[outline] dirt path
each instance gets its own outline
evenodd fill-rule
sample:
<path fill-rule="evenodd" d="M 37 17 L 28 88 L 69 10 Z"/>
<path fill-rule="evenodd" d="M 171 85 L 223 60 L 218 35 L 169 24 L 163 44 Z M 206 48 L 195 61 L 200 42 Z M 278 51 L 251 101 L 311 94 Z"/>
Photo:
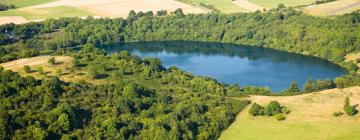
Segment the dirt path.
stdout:
<path fill-rule="evenodd" d="M 265 8 L 263 7 L 262 7 L 253 3 L 252 3 L 247 0 L 234 0 L 236 1 L 231 1 L 238 6 L 243 8 L 249 11 L 251 11 L 254 12 L 252 11 L 262 10 Z"/>

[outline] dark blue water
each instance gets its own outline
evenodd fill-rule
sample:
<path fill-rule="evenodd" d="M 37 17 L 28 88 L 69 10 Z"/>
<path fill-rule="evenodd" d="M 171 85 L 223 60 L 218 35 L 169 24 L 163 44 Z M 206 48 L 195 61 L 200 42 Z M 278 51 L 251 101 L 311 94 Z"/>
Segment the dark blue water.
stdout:
<path fill-rule="evenodd" d="M 132 54 L 138 55 L 141 57 L 156 57 L 160 59 L 165 67 L 169 67 L 174 65 L 182 69 L 197 75 L 212 77 L 221 82 L 229 84 L 234 84 L 236 83 L 241 86 L 249 85 L 252 86 L 269 86 L 271 90 L 277 92 L 287 88 L 292 81 L 296 80 L 300 86 L 304 84 L 308 78 L 317 79 L 333 79 L 338 76 L 345 74 L 347 71 L 332 63 L 318 58 L 301 55 L 252 46 L 214 43 L 190 42 L 141 42 L 139 43 L 131 43 L 111 45 L 107 47 L 104 47 L 108 53 L 111 53 L 123 50 L 127 50 Z"/>

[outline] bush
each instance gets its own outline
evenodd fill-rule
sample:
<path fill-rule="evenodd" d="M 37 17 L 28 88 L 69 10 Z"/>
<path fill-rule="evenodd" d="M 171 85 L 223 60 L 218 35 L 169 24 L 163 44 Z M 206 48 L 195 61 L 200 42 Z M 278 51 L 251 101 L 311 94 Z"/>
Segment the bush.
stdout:
<path fill-rule="evenodd" d="M 334 112 L 333 115 L 335 117 L 337 117 L 343 115 L 344 113 L 340 111 L 336 111 L 338 112 Z"/>
<path fill-rule="evenodd" d="M 31 71 L 31 70 L 30 66 L 26 65 L 23 67 L 23 69 L 26 73 L 30 73 Z"/>
<path fill-rule="evenodd" d="M 356 61 L 356 63 L 360 63 L 360 58 L 357 58 Z"/>
<path fill-rule="evenodd" d="M 255 116 L 264 115 L 264 113 L 263 109 L 264 111 L 263 107 L 262 107 L 259 105 L 255 103 L 253 104 L 252 105 L 249 111 L 249 113 L 250 115 Z"/>
<path fill-rule="evenodd" d="M 55 58 L 53 57 L 51 57 L 48 61 L 48 63 L 54 65 L 56 62 Z"/>
<path fill-rule="evenodd" d="M 40 74 L 45 74 L 44 69 L 43 71 L 43 67 L 38 67 L 37 70 L 39 73 Z"/>
<path fill-rule="evenodd" d="M 286 106 L 282 106 L 284 107 L 281 107 L 281 113 L 288 114 L 290 113 L 290 111 Z"/>
<path fill-rule="evenodd" d="M 346 97 L 345 100 L 344 108 L 344 112 L 348 115 L 351 116 L 355 115 L 358 111 L 356 110 L 356 106 L 358 105 L 350 105 L 350 101 L 349 97 Z"/>
<path fill-rule="evenodd" d="M 351 81 L 343 77 L 339 77 L 335 79 L 335 83 L 337 88 L 344 88 L 348 86 L 351 82 Z"/>
<path fill-rule="evenodd" d="M 284 114 L 280 113 L 275 115 L 276 120 L 281 121 L 285 120 L 286 118 Z"/>
<path fill-rule="evenodd" d="M 275 115 L 279 113 L 281 113 L 281 108 L 280 104 L 276 101 L 271 101 L 265 108 L 264 113 L 265 115 L 270 116 Z"/>

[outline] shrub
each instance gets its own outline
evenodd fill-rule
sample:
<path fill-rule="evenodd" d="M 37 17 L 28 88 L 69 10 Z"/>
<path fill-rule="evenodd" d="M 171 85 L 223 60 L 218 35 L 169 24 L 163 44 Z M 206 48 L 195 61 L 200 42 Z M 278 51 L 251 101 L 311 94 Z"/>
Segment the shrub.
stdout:
<path fill-rule="evenodd" d="M 355 115 L 358 111 L 356 109 L 356 105 L 350 105 L 350 101 L 349 97 L 346 97 L 345 100 L 344 108 L 344 112 L 348 115 L 351 116 Z"/>
<path fill-rule="evenodd" d="M 45 74 L 43 68 L 44 67 L 38 67 L 37 69 L 40 74 Z"/>
<path fill-rule="evenodd" d="M 30 73 L 31 71 L 31 70 L 30 66 L 26 65 L 23 67 L 23 69 L 26 73 Z"/>
<path fill-rule="evenodd" d="M 287 91 L 292 93 L 296 93 L 300 92 L 300 91 L 299 87 L 296 81 L 292 81 L 292 82 L 287 90 Z"/>
<path fill-rule="evenodd" d="M 281 113 L 281 108 L 280 104 L 276 101 L 271 101 L 265 108 L 264 113 L 265 115 L 270 116 L 275 115 L 279 113 Z"/>
<path fill-rule="evenodd" d="M 284 114 L 280 113 L 275 115 L 276 120 L 281 121 L 285 120 L 286 118 Z"/>
<path fill-rule="evenodd" d="M 356 63 L 360 63 L 360 58 L 357 58 L 356 61 Z"/>
<path fill-rule="evenodd" d="M 48 63 L 54 65 L 56 62 L 55 58 L 53 57 L 51 57 L 48 61 Z"/>
<path fill-rule="evenodd" d="M 338 112 L 334 112 L 333 115 L 335 117 L 337 117 L 343 115 L 344 113 L 340 111 L 336 111 Z"/>
<path fill-rule="evenodd" d="M 347 79 L 343 77 L 339 77 L 335 79 L 335 83 L 337 88 L 345 88 L 346 87 L 351 83 L 350 80 Z"/>
<path fill-rule="evenodd" d="M 262 107 L 259 105 L 255 103 L 253 104 L 252 105 L 249 111 L 249 114 L 253 116 L 263 115 L 263 107 Z"/>
<path fill-rule="evenodd" d="M 287 107 L 283 106 L 282 108 L 281 106 L 281 113 L 288 114 L 290 113 L 290 111 Z"/>
<path fill-rule="evenodd" d="M 73 68 L 74 67 L 79 67 L 80 65 L 80 61 L 78 59 L 74 58 L 72 61 Z"/>

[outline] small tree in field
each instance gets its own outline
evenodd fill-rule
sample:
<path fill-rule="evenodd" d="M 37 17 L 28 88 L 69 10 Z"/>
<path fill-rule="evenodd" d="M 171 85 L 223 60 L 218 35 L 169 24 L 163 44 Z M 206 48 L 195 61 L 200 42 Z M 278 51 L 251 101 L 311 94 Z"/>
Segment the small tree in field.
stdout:
<path fill-rule="evenodd" d="M 349 97 L 346 97 L 345 100 L 344 107 L 344 111 L 347 115 L 351 116 L 355 115 L 358 111 L 356 109 L 356 105 L 350 105 L 350 101 Z"/>
<path fill-rule="evenodd" d="M 54 65 L 56 62 L 55 58 L 53 57 L 51 57 L 48 61 L 48 63 Z"/>
<path fill-rule="evenodd" d="M 31 70 L 30 66 L 26 65 L 23 67 L 23 69 L 26 73 L 30 73 L 31 71 Z"/>

